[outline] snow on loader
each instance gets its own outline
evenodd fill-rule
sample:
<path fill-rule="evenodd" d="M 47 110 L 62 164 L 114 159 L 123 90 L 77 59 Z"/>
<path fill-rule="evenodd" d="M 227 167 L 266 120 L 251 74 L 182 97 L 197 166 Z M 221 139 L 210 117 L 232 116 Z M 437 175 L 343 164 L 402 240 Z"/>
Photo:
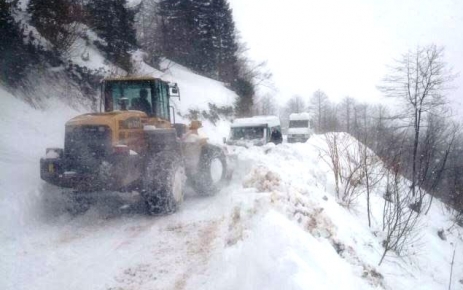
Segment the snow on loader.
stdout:
<path fill-rule="evenodd" d="M 47 148 L 45 157 L 40 160 L 40 168 L 41 178 L 47 182 L 65 188 L 71 188 L 73 198 L 82 211 L 87 210 L 90 199 L 102 191 L 139 191 L 144 200 L 150 214 L 169 213 L 175 212 L 184 198 L 184 186 L 187 179 L 199 194 L 212 194 L 217 191 L 230 174 L 227 170 L 227 158 L 222 148 L 207 143 L 207 138 L 200 137 L 197 132 L 202 123 L 193 120 L 190 125 L 175 124 L 175 110 L 170 105 L 170 98 L 180 97 L 177 85 L 153 77 L 121 77 L 102 80 L 101 93 L 100 112 L 81 115 L 69 120 L 65 126 L 64 149 Z"/>

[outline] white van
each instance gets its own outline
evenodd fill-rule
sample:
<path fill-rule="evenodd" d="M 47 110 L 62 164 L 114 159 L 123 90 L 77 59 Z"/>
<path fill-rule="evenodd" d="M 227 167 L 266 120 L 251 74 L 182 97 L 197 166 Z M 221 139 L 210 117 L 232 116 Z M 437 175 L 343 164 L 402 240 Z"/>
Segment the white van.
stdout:
<path fill-rule="evenodd" d="M 313 133 L 313 123 L 310 117 L 310 113 L 292 113 L 289 118 L 289 126 L 287 136 L 287 143 L 302 142 L 306 142 L 310 137 Z"/>
<path fill-rule="evenodd" d="M 252 146 L 260 146 L 272 142 L 278 144 L 282 142 L 282 139 L 280 119 L 276 116 L 255 116 L 250 118 L 243 118 L 235 119 L 231 126 L 229 138 L 226 143 L 230 145 L 236 145 L 249 147 Z M 273 140 L 272 137 L 272 131 L 273 133 Z"/>

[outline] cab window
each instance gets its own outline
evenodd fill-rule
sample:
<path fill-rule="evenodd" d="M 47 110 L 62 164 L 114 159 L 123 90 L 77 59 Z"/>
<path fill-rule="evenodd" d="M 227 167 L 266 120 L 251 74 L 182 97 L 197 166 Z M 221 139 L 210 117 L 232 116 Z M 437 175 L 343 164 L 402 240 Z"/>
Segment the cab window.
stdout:
<path fill-rule="evenodd" d="M 169 99 L 168 93 L 168 89 L 169 89 L 167 84 L 163 82 L 156 82 L 155 87 L 156 95 L 157 95 L 155 107 L 156 107 L 156 116 L 159 116 L 158 117 L 166 120 L 170 120 Z"/>
<path fill-rule="evenodd" d="M 141 81 L 137 82 L 131 81 L 118 81 L 116 82 L 107 82 L 105 90 L 105 111 L 113 111 L 122 109 L 122 102 L 125 102 L 127 110 L 137 110 L 142 111 L 151 116 L 153 112 L 154 96 L 150 81 Z"/>

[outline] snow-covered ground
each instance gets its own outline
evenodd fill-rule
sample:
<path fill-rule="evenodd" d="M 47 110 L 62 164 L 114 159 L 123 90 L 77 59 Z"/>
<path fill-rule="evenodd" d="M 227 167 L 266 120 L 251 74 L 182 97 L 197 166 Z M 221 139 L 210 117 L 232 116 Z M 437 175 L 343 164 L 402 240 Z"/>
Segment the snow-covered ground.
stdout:
<path fill-rule="evenodd" d="M 463 289 L 463 243 L 460 229 L 454 228 L 443 242 L 436 234 L 439 229 L 450 227 L 451 223 L 439 202 L 435 202 L 429 214 L 423 218 L 419 246 L 407 259 L 400 259 L 391 254 L 381 266 L 377 266 L 381 256 L 381 213 L 383 201 L 379 193 L 373 194 L 373 226 L 368 229 L 364 198 L 360 197 L 355 206 L 349 210 L 339 205 L 334 198 L 334 182 L 328 166 L 320 157 L 320 149 L 326 146 L 324 136 L 313 136 L 307 143 L 286 144 L 234 149 L 238 162 L 232 182 L 213 197 L 201 197 L 189 189 L 185 202 L 175 215 L 147 217 L 138 194 L 103 193 L 87 213 L 73 217 L 64 210 L 66 203 L 57 188 L 40 181 L 38 163 L 45 147 L 62 146 L 65 120 L 81 112 L 56 103 L 49 104 L 47 111 L 37 111 L 0 89 L 0 102 L 4 110 L 0 118 L 0 209 L 2 216 L 0 223 L 0 278 L 2 289 L 448 289 L 452 252 L 456 249 L 452 289 Z M 226 123 L 218 130 L 207 123 L 205 130 L 219 140 Z"/>
<path fill-rule="evenodd" d="M 354 205 L 348 209 L 336 202 L 333 175 L 321 156 L 326 144 L 324 136 L 312 136 L 307 143 L 285 144 L 233 149 L 237 162 L 234 176 L 230 183 L 214 196 L 201 197 L 188 188 L 185 202 L 177 213 L 167 216 L 152 217 L 147 215 L 137 193 L 102 192 L 87 213 L 72 217 L 65 209 L 68 204 L 58 188 L 46 184 L 39 178 L 39 160 L 47 147 L 63 147 L 64 124 L 68 119 L 89 110 L 83 106 L 72 109 L 55 98 L 44 98 L 41 110 L 36 110 L 0 87 L 0 133 L 0 289 L 390 289 L 448 289 L 452 254 L 456 247 L 452 289 L 463 289 L 463 250 L 462 229 L 457 227 L 446 232 L 447 240 L 440 240 L 436 231 L 451 227 L 450 217 L 437 200 L 421 222 L 419 244 L 403 260 L 390 253 L 382 265 L 377 266 L 382 254 L 382 207 L 384 203 L 381 192 L 372 193 L 372 228 L 368 227 L 364 195 L 360 195 Z M 166 60 L 162 64 L 162 71 L 154 69 L 142 62 L 142 52 L 133 54 L 139 74 L 154 76 L 179 83 L 182 100 L 174 100 L 177 111 L 186 114 L 189 109 L 206 110 L 211 102 L 219 106 L 232 105 L 236 96 L 221 83 L 195 74 L 186 68 Z M 96 50 L 76 45 L 76 63 L 94 68 L 111 69 Z M 201 131 L 214 143 L 219 143 L 229 134 L 230 122 L 221 119 L 215 126 L 206 121 Z M 88 52 L 88 62 L 78 58 Z M 46 83 L 41 83 L 42 89 L 48 92 Z M 351 136 L 343 136 L 353 142 Z"/>

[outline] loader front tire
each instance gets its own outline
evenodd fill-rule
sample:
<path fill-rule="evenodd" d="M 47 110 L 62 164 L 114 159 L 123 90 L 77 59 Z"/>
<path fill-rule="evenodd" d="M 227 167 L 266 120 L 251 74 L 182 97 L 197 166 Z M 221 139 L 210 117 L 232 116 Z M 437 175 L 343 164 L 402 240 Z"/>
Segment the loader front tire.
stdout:
<path fill-rule="evenodd" d="M 147 165 L 142 183 L 142 197 L 144 198 L 147 208 L 148 213 L 152 215 L 169 214 L 176 212 L 183 201 L 184 197 L 185 170 L 182 162 L 177 158 L 166 158 L 162 156 L 153 156 Z"/>
<path fill-rule="evenodd" d="M 208 145 L 203 148 L 200 159 L 199 170 L 198 174 L 195 175 L 191 183 L 197 193 L 201 195 L 212 195 L 218 192 L 224 184 L 226 180 L 227 172 L 227 167 L 226 158 L 224 152 L 220 148 Z"/>

